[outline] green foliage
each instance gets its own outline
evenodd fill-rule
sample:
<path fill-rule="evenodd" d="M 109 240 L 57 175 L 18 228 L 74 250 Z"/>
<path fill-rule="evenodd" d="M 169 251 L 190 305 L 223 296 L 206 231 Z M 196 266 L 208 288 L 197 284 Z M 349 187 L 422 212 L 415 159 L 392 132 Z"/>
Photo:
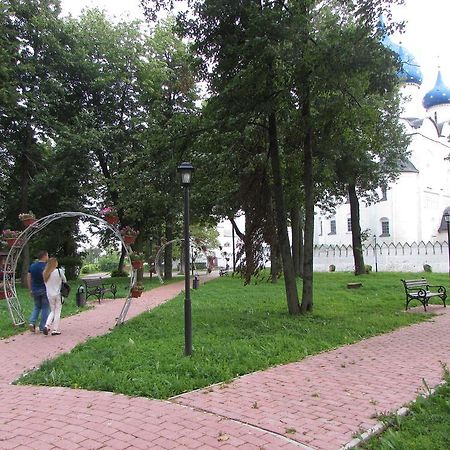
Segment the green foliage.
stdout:
<path fill-rule="evenodd" d="M 129 273 L 123 270 L 117 269 L 115 269 L 111 271 L 111 277 L 121 278 L 125 278 L 129 277 Z"/>
<path fill-rule="evenodd" d="M 411 406 L 409 415 L 405 417 L 387 417 L 389 428 L 381 435 L 373 438 L 366 444 L 360 447 L 369 450 L 440 450 L 450 448 L 450 378 L 447 371 L 446 378 L 447 384 L 437 389 L 435 393 L 426 399 L 419 397 L 415 403 Z"/>
<path fill-rule="evenodd" d="M 81 274 L 86 274 L 95 273 L 100 271 L 99 265 L 97 264 L 91 263 L 93 264 L 86 264 L 82 266 L 81 270 Z"/>
<path fill-rule="evenodd" d="M 58 258 L 59 265 L 65 268 L 65 273 L 68 280 L 74 280 L 79 276 L 82 263 L 80 256 L 65 256 Z"/>
<path fill-rule="evenodd" d="M 311 355 L 430 318 L 430 314 L 404 314 L 403 291 L 400 280 L 404 276 L 411 278 L 414 274 L 388 273 L 375 273 L 364 277 L 363 287 L 356 290 L 346 289 L 346 283 L 357 280 L 351 273 L 316 273 L 315 312 L 304 316 L 290 316 L 286 313 L 282 285 L 262 283 L 243 287 L 241 280 L 231 277 L 223 277 L 211 282 L 192 292 L 192 312 L 194 335 L 194 352 L 191 358 L 183 358 L 183 295 L 126 323 L 105 336 L 93 339 L 77 347 L 70 353 L 47 362 L 37 371 L 24 376 L 19 383 L 66 386 L 125 393 L 129 395 L 168 398 L 177 394 L 228 380 L 234 377 L 275 365 L 299 360 Z M 445 275 L 432 274 L 430 280 L 434 284 L 444 283 Z"/>
<path fill-rule="evenodd" d="M 427 264 L 424 264 L 423 267 L 424 271 L 428 273 L 431 273 L 432 272 L 432 268 L 431 265 Z"/>

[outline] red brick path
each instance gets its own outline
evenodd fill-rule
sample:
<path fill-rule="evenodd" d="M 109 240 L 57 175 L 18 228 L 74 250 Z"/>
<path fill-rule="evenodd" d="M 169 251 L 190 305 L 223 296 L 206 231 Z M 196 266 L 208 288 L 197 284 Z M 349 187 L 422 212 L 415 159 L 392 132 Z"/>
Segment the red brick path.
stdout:
<path fill-rule="evenodd" d="M 129 397 L 110 393 L 56 388 L 9 385 L 18 376 L 57 354 L 68 351 L 86 338 L 107 333 L 123 306 L 123 301 L 107 301 L 84 314 L 64 319 L 61 327 L 64 333 L 58 337 L 45 337 L 28 333 L 0 341 L 0 449 L 197 449 L 223 448 L 228 449 L 337 449 L 350 440 L 355 433 L 373 427 L 376 413 L 392 411 L 414 399 L 423 386 L 423 378 L 431 388 L 441 382 L 442 370 L 440 362 L 450 364 L 450 313 L 437 306 L 436 312 L 443 313 L 431 322 L 410 326 L 394 332 L 312 357 L 299 362 L 244 376 L 228 384 L 215 386 L 176 397 L 171 402 Z M 182 282 L 151 290 L 132 304 L 129 313 L 131 317 L 158 305 L 179 293 L 183 287 Z"/>

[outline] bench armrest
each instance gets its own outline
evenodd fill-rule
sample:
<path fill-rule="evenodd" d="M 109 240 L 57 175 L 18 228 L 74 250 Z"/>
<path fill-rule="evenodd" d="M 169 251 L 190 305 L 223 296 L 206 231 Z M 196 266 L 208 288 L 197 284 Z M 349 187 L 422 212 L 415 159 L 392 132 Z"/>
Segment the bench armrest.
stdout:
<path fill-rule="evenodd" d="M 438 292 L 446 293 L 446 288 L 444 286 L 440 285 L 427 285 L 427 289 L 430 288 L 438 288 Z"/>

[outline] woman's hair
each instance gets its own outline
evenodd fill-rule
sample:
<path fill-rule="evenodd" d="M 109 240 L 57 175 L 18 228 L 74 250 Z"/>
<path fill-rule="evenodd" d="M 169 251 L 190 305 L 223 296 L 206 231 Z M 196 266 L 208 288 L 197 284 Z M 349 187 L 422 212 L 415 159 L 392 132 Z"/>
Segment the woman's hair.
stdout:
<path fill-rule="evenodd" d="M 58 262 L 56 258 L 55 257 L 51 257 L 47 262 L 43 272 L 43 276 L 44 282 L 47 282 L 49 278 L 51 273 L 57 268 Z"/>

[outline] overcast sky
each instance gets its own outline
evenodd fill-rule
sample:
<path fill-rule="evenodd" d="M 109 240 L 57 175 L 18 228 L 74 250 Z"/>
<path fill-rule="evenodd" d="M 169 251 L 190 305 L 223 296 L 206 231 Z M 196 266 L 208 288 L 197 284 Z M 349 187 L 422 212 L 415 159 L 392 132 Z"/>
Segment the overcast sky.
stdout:
<path fill-rule="evenodd" d="M 450 26 L 449 22 L 450 16 L 450 0 L 405 0 L 405 5 L 394 9 L 394 20 L 407 20 L 405 34 L 392 36 L 392 40 L 403 45 L 416 56 L 417 62 L 421 65 L 424 76 L 422 91 L 426 92 L 434 86 L 436 78 L 438 63 L 441 67 L 445 81 L 450 85 Z M 129 18 L 143 18 L 139 4 L 139 0 L 62 0 L 63 12 L 78 15 L 83 8 L 95 6 L 108 12 L 111 17 L 119 17 L 123 15 Z"/>

